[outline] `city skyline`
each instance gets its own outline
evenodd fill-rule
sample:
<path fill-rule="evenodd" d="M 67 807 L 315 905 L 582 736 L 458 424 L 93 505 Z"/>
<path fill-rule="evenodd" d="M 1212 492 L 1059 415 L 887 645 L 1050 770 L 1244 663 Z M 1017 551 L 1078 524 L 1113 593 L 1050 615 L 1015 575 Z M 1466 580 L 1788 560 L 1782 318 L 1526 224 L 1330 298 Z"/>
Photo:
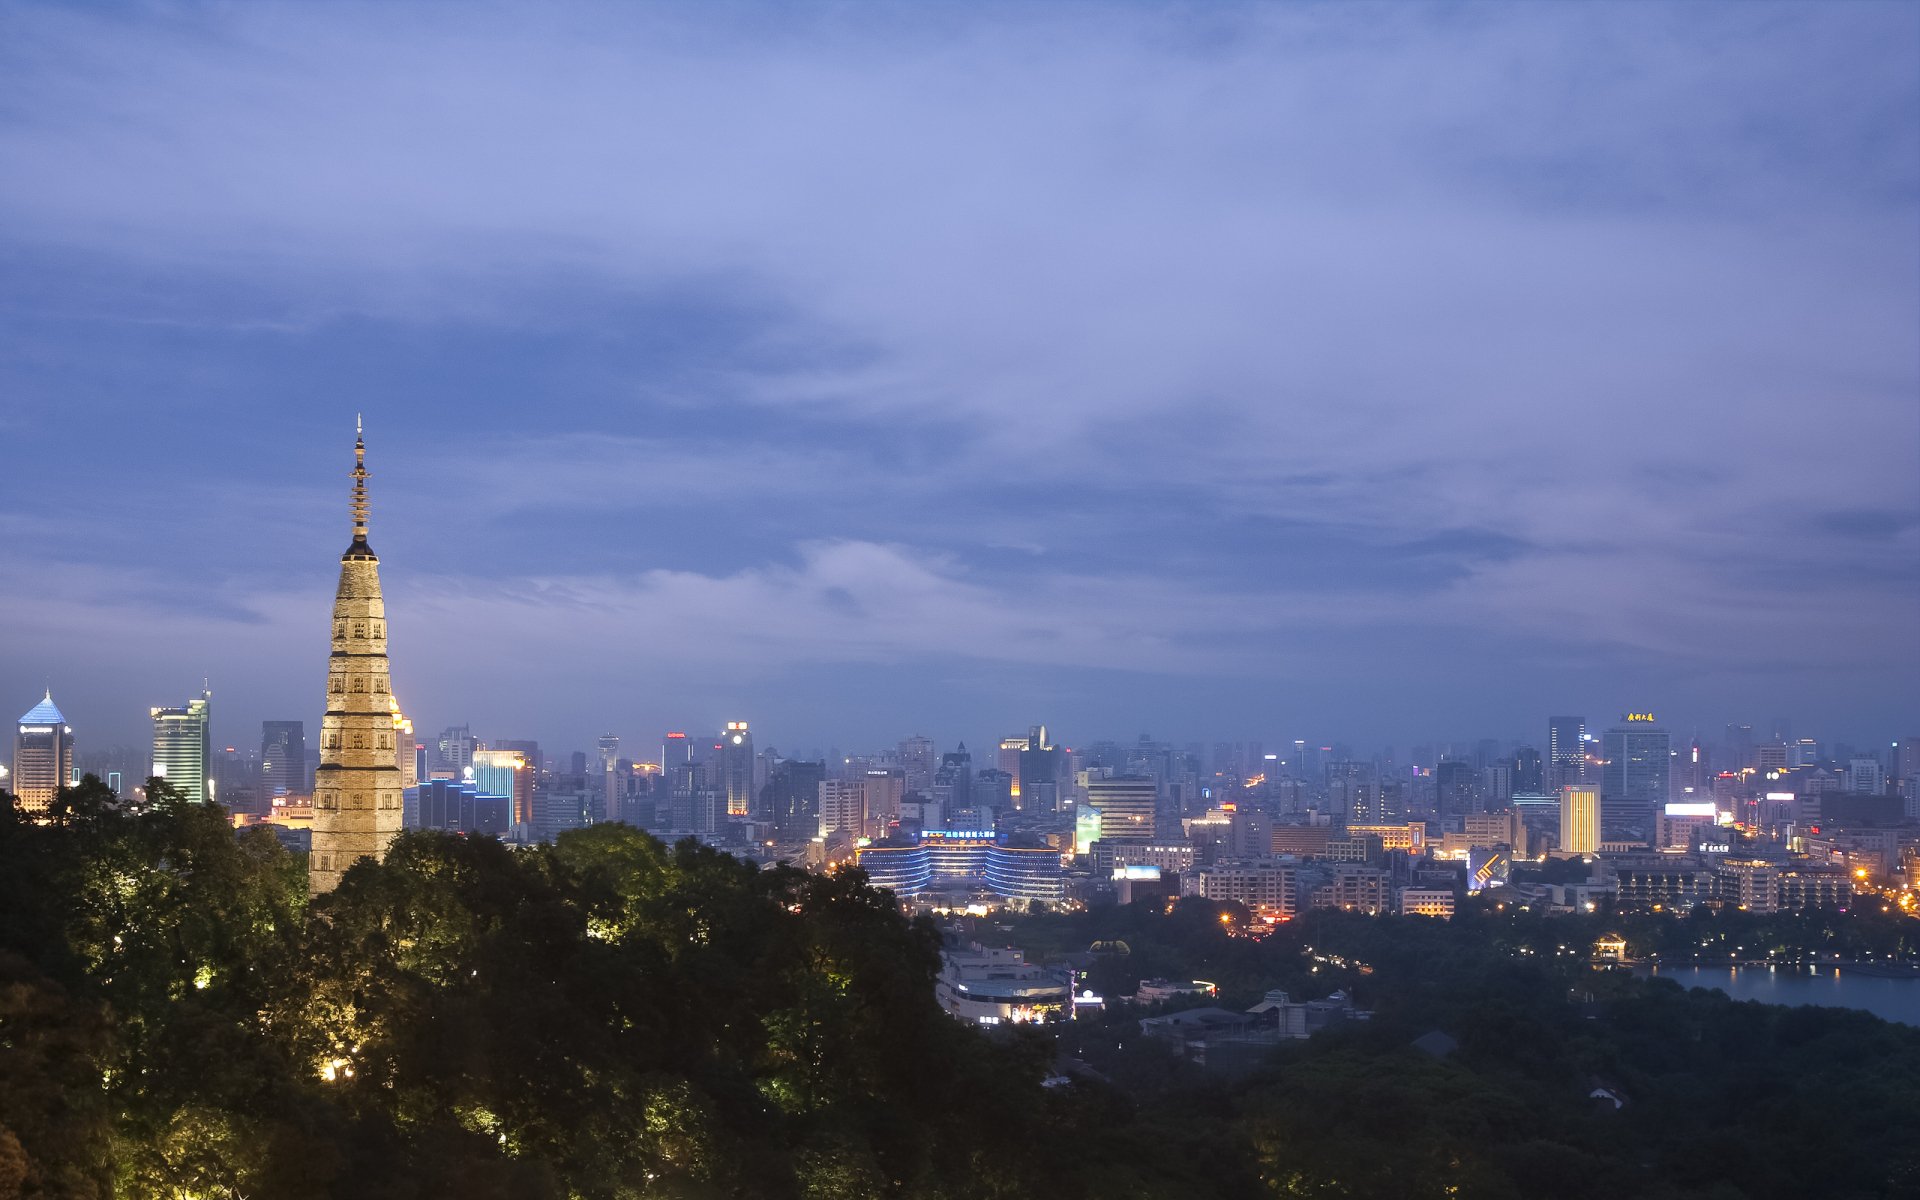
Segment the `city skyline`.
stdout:
<path fill-rule="evenodd" d="M 1523 10 L 1328 12 L 1223 8 L 1204 37 L 1153 12 L 888 18 L 778 14 L 760 30 L 689 12 L 600 13 L 569 26 L 517 7 L 483 8 L 458 36 L 413 13 L 367 39 L 368 8 L 17 14 L 4 50 L 0 193 L 10 271 L 0 361 L 17 483 L 3 513 L 26 570 L 0 581 L 0 610 L 34 635 L 0 646 L 0 683 L 22 712 L 50 686 L 86 751 L 142 743 L 149 707 L 179 704 L 211 678 L 217 744 L 257 745 L 262 720 L 318 720 L 344 422 L 369 414 L 398 699 L 423 738 L 455 723 L 564 750 L 748 720 L 762 748 L 881 747 L 918 732 L 978 746 L 1042 720 L 1070 737 L 1337 738 L 1372 745 L 1544 735 L 1547 714 L 1655 711 L 1676 737 L 1784 716 L 1815 736 L 1881 744 L 1911 735 L 1920 658 L 1920 250 L 1912 8 L 1838 5 L 1819 9 L 1653 8 L 1544 20 Z"/>

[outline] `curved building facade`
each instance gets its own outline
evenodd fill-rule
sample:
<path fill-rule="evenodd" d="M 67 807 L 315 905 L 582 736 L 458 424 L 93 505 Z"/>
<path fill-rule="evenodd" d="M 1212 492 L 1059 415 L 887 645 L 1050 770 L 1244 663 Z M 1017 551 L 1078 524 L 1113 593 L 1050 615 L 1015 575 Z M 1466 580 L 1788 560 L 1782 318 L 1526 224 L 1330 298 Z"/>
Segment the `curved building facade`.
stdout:
<path fill-rule="evenodd" d="M 933 893 L 988 890 L 1003 898 L 1055 902 L 1064 898 L 1064 884 L 1059 853 L 1052 849 L 1003 846 L 990 833 L 965 831 L 928 831 L 917 844 L 869 846 L 858 851 L 858 862 L 876 886 L 886 888 L 903 898 Z"/>

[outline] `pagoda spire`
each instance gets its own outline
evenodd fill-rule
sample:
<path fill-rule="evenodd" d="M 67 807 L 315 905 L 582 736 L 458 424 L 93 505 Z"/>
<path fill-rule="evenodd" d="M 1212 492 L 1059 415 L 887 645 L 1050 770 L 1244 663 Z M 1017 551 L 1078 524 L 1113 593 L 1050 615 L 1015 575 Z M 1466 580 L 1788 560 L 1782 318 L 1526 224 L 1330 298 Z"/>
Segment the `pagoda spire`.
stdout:
<path fill-rule="evenodd" d="M 364 426 L 357 418 L 352 500 L 354 539 L 341 561 L 339 584 L 334 603 L 325 710 L 321 728 L 320 764 L 314 779 L 312 840 L 308 863 L 310 894 L 331 892 L 354 863 L 365 857 L 380 861 L 402 825 L 403 787 L 400 759 L 412 760 L 411 737 L 404 750 L 398 747 L 388 652 L 386 615 L 378 572 L 379 561 L 368 545 Z"/>
<path fill-rule="evenodd" d="M 369 506 L 365 485 L 370 473 L 366 470 L 363 419 L 356 413 L 355 466 L 351 476 L 353 481 L 350 511 L 353 521 L 353 541 L 344 557 L 374 556 L 367 541 Z"/>

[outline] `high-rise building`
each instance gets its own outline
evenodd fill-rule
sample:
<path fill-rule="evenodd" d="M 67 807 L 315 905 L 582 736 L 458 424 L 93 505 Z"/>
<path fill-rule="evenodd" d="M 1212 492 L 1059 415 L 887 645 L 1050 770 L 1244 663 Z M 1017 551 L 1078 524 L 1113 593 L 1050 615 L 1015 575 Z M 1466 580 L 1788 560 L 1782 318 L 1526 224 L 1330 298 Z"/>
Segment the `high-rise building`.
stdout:
<path fill-rule="evenodd" d="M 1601 840 L 1600 795 L 1598 790 L 1587 786 L 1569 785 L 1561 788 L 1560 823 L 1560 850 L 1572 854 L 1594 854 L 1598 852 Z"/>
<path fill-rule="evenodd" d="M 1539 794 L 1545 786 L 1545 775 L 1542 757 L 1539 751 L 1531 747 L 1522 747 L 1517 751 L 1512 763 L 1512 792 L 1528 794 Z"/>
<path fill-rule="evenodd" d="M 866 836 L 865 794 L 862 780 L 824 779 L 818 784 L 818 835 L 825 838 L 841 833 L 854 838 Z"/>
<path fill-rule="evenodd" d="M 768 781 L 761 790 L 758 807 L 765 818 L 774 824 L 776 837 L 783 841 L 802 841 L 818 836 L 820 784 L 826 779 L 825 763 L 821 761 L 781 760 L 770 769 Z"/>
<path fill-rule="evenodd" d="M 598 811 L 589 813 L 590 819 L 597 822 L 610 822 L 618 819 L 621 801 L 621 782 L 618 769 L 620 740 L 617 735 L 610 732 L 598 738 L 596 743 L 600 762 L 599 799 Z"/>
<path fill-rule="evenodd" d="M 421 777 L 421 752 L 424 748 L 417 742 L 412 721 L 404 716 L 395 699 L 392 705 L 392 717 L 395 745 L 395 765 L 399 771 L 403 790 L 416 787 Z"/>
<path fill-rule="evenodd" d="M 435 744 L 434 771 L 456 780 L 463 779 L 467 768 L 471 766 L 473 752 L 479 744 L 466 725 L 448 727 L 441 732 Z"/>
<path fill-rule="evenodd" d="M 1668 731 L 1657 726 L 1651 713 L 1628 713 L 1620 724 L 1602 734 L 1602 775 L 1603 825 L 1611 829 L 1636 829 L 1651 835 L 1655 819 L 1670 798 L 1671 745 Z"/>
<path fill-rule="evenodd" d="M 382 859 L 403 821 L 403 790 L 398 769 L 385 609 L 378 574 L 378 558 L 369 546 L 364 440 L 356 437 L 351 510 L 354 536 L 343 556 L 334 606 L 325 713 L 321 733 L 321 763 L 315 774 L 312 846 L 309 861 L 309 888 L 314 896 L 333 891 L 348 868 L 362 858 Z"/>
<path fill-rule="evenodd" d="M 1861 794 L 1880 795 L 1886 790 L 1886 776 L 1881 763 L 1873 757 L 1855 757 L 1850 760 L 1846 771 L 1848 791 Z"/>
<path fill-rule="evenodd" d="M 907 790 L 911 792 L 930 793 L 936 768 L 935 746 L 931 738 L 916 735 L 900 741 L 897 748 L 900 768 L 904 771 Z"/>
<path fill-rule="evenodd" d="M 1156 836 L 1156 816 L 1159 791 L 1157 781 L 1151 776 L 1122 775 L 1101 779 L 1089 778 L 1087 788 L 1089 805 L 1100 813 L 1101 841 L 1140 843 L 1154 841 Z"/>
<path fill-rule="evenodd" d="M 70 784 L 73 765 L 72 728 L 52 701 L 49 689 L 41 702 L 23 714 L 19 721 L 13 759 L 12 790 L 26 813 L 43 813 L 49 810 L 58 791 Z"/>
<path fill-rule="evenodd" d="M 264 721 L 261 754 L 262 787 L 269 802 L 274 796 L 308 795 L 304 723 L 300 721 Z"/>
<path fill-rule="evenodd" d="M 868 836 L 882 836 L 888 824 L 899 819 L 905 792 L 904 773 L 896 769 L 870 768 L 858 779 L 863 789 L 865 818 Z"/>
<path fill-rule="evenodd" d="M 1478 792 L 1478 773 L 1471 762 L 1445 758 L 1435 767 L 1436 807 L 1438 815 L 1443 818 L 1462 816 L 1467 813 L 1479 811 Z"/>
<path fill-rule="evenodd" d="M 1556 790 L 1567 785 L 1581 782 L 1585 779 L 1587 750 L 1584 718 L 1579 716 L 1554 716 L 1549 718 L 1547 770 L 1547 785 Z"/>
<path fill-rule="evenodd" d="M 717 743 L 716 752 L 718 774 L 717 783 L 724 797 L 725 811 L 728 816 L 743 818 L 750 816 L 753 808 L 755 763 L 752 735 L 747 721 L 728 722 Z"/>
<path fill-rule="evenodd" d="M 1024 811 L 1048 814 L 1057 812 L 1060 807 L 1060 782 L 1064 767 L 1064 753 L 1049 742 L 1045 725 L 1031 726 L 1026 747 L 1019 753 L 1018 794 L 1016 800 L 1017 807 Z"/>
<path fill-rule="evenodd" d="M 995 765 L 996 769 L 1006 774 L 1011 782 L 1009 799 L 1017 805 L 1021 796 L 1020 763 L 1022 753 L 1027 749 L 1028 737 L 1002 738 L 999 744 Z"/>
<path fill-rule="evenodd" d="M 530 833 L 534 819 L 533 798 L 535 772 L 519 750 L 484 749 L 474 751 L 472 767 L 472 782 L 479 793 L 505 797 L 509 800 L 507 821 L 512 826 L 521 827 Z"/>
<path fill-rule="evenodd" d="M 956 751 L 944 755 L 934 775 L 930 791 L 933 799 L 940 803 L 944 812 L 970 807 L 972 778 L 971 757 L 963 741 Z"/>
<path fill-rule="evenodd" d="M 154 707 L 149 710 L 154 725 L 151 775 L 162 778 L 191 803 L 205 803 L 212 798 L 209 726 L 210 718 L 210 691 L 180 707 Z"/>

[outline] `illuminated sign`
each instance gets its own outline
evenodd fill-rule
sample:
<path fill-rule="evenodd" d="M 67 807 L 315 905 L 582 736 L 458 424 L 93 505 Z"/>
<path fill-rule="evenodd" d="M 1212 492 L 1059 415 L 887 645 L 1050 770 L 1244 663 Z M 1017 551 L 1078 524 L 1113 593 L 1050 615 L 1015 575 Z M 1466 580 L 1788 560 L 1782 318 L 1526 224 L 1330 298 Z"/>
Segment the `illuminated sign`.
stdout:
<path fill-rule="evenodd" d="M 1700 817 L 1711 818 L 1717 816 L 1717 808 L 1714 802 L 1708 801 L 1703 802 L 1684 801 L 1680 802 L 1669 802 L 1665 807 L 1665 814 L 1669 817 Z"/>
<path fill-rule="evenodd" d="M 1649 712 L 1645 713 L 1635 713 L 1631 712 L 1624 715 L 1624 720 L 1628 722 L 1651 723 L 1655 721 L 1655 715 Z"/>

